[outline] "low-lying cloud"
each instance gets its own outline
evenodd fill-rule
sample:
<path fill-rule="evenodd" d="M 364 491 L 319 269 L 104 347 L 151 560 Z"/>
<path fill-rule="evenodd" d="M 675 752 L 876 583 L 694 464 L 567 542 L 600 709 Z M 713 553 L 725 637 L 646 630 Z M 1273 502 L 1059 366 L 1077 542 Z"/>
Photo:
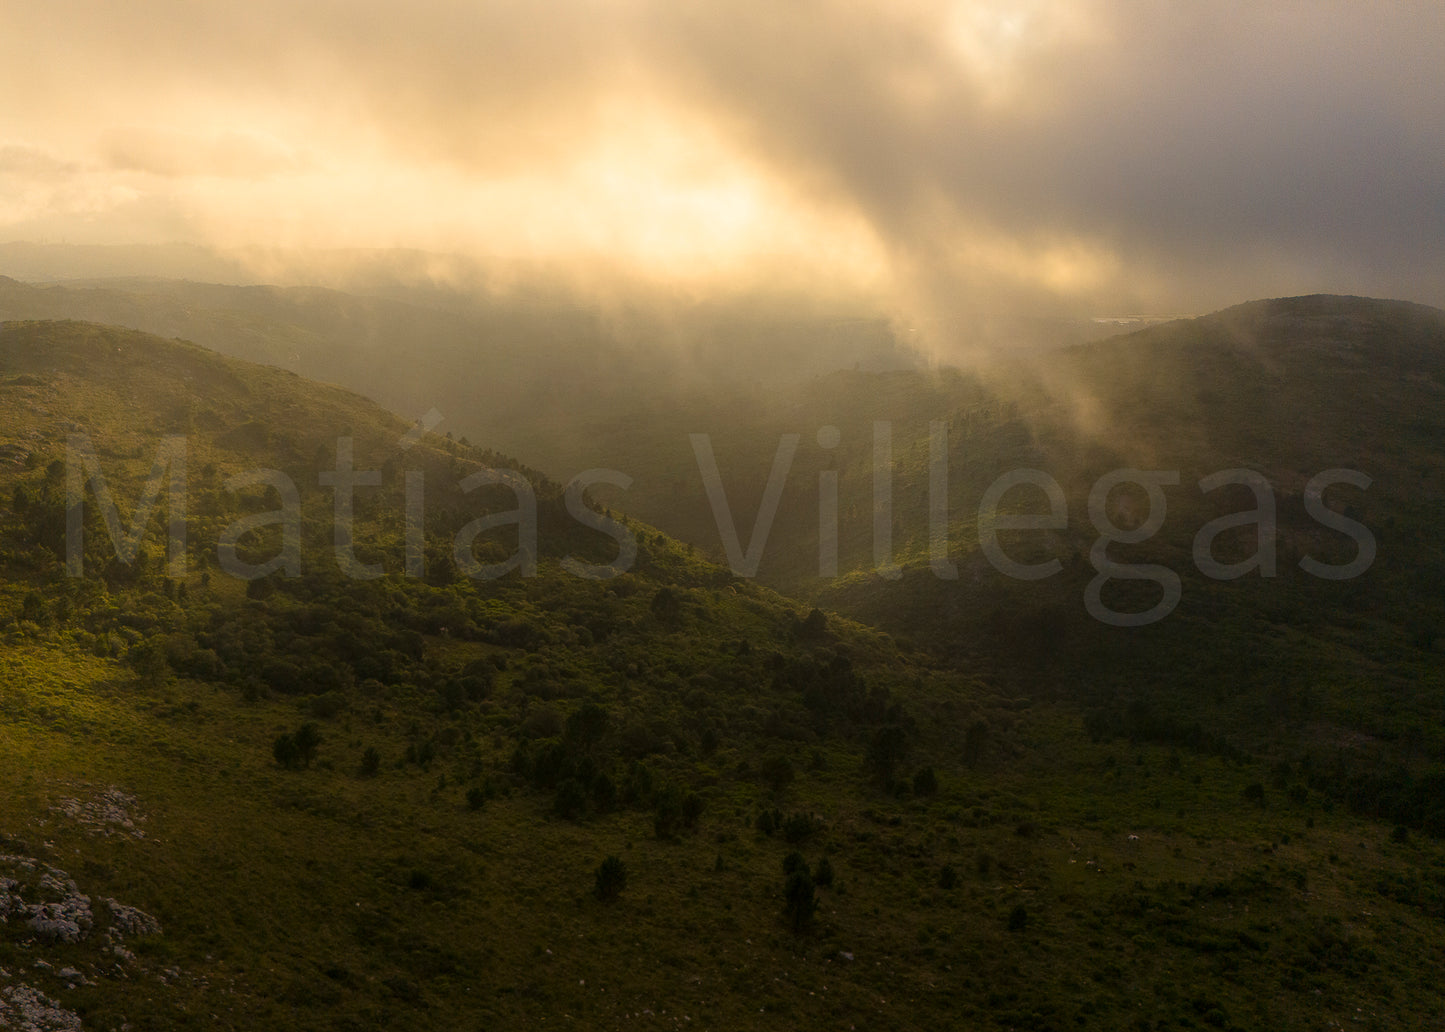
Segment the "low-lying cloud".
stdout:
<path fill-rule="evenodd" d="M 0 237 L 105 242 L 185 241 L 236 249 L 403 247 L 459 254 L 488 268 L 555 268 L 581 282 L 621 276 L 704 292 L 788 281 L 873 299 L 940 340 L 999 315 L 1198 311 L 1261 295 L 1325 291 L 1383 294 L 1445 305 L 1445 135 L 1438 53 L 1445 12 L 1431 3 L 1274 5 L 1072 2 L 698 4 L 640 0 L 544 4 L 220 3 L 158 4 L 114 6 L 91 2 L 36 4 L 12 13 L 0 45 L 0 87 L 11 100 L 0 120 Z"/>

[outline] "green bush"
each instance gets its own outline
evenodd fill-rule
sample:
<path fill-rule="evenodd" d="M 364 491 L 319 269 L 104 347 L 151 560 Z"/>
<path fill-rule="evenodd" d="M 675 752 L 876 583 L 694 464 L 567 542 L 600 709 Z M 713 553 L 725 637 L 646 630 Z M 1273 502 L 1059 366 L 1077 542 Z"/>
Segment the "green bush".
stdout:
<path fill-rule="evenodd" d="M 771 836 L 773 832 L 783 825 L 783 816 L 778 809 L 760 811 L 756 819 L 755 826 L 759 832 L 766 836 Z"/>
<path fill-rule="evenodd" d="M 627 885 L 627 872 L 625 864 L 615 855 L 610 855 L 600 864 L 595 873 L 595 894 L 600 900 L 607 901 L 615 899 Z"/>
<path fill-rule="evenodd" d="M 696 792 L 688 792 L 682 797 L 681 810 L 681 819 L 684 826 L 690 830 L 695 828 L 704 808 L 703 799 Z"/>
<path fill-rule="evenodd" d="M 805 841 L 817 831 L 817 823 L 811 815 L 803 813 L 796 813 L 788 817 L 782 828 L 786 841 L 793 844 Z"/>
<path fill-rule="evenodd" d="M 789 873 L 784 885 L 785 915 L 792 930 L 796 933 L 802 933 L 811 925 L 818 906 L 815 891 L 815 884 L 805 865 Z"/>
<path fill-rule="evenodd" d="M 822 887 L 831 887 L 834 882 L 834 870 L 828 857 L 824 856 L 818 862 L 813 874 L 813 879 L 816 885 Z"/>
<path fill-rule="evenodd" d="M 654 833 L 658 839 L 669 839 L 675 835 L 683 814 L 683 800 L 681 790 L 674 784 L 669 784 L 657 793 L 654 802 Z"/>
<path fill-rule="evenodd" d="M 276 762 L 284 768 L 289 769 L 296 767 L 299 761 L 299 754 L 293 734 L 281 734 L 274 742 L 272 752 Z"/>
<path fill-rule="evenodd" d="M 923 768 L 916 772 L 913 778 L 912 791 L 915 796 L 934 796 L 938 790 L 938 781 L 934 770 L 931 766 Z"/>
<path fill-rule="evenodd" d="M 584 813 L 586 805 L 586 794 L 580 782 L 573 778 L 567 778 L 560 783 L 554 798 L 553 811 L 557 816 L 567 819 L 576 819 Z"/>
<path fill-rule="evenodd" d="M 871 740 L 867 751 L 865 763 L 878 782 L 886 787 L 891 784 L 896 769 L 906 756 L 908 745 L 906 730 L 899 724 L 889 724 L 878 729 Z"/>
<path fill-rule="evenodd" d="M 287 769 L 293 769 L 298 766 L 309 768 L 316 755 L 322 739 L 317 724 L 307 721 L 294 733 L 281 735 L 274 741 L 272 753 L 278 764 Z"/>
<path fill-rule="evenodd" d="M 792 783 L 795 777 L 794 767 L 786 756 L 774 755 L 764 760 L 760 766 L 759 771 L 763 779 L 775 793 L 782 791 Z"/>
<path fill-rule="evenodd" d="M 294 733 L 294 739 L 297 755 L 302 765 L 309 768 L 316 755 L 322 739 L 318 725 L 311 722 L 306 722 Z"/>

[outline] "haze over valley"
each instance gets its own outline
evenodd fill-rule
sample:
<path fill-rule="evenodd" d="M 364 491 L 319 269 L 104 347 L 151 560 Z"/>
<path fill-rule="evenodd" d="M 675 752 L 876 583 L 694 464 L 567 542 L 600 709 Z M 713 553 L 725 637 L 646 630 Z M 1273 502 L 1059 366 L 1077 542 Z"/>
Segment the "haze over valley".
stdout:
<path fill-rule="evenodd" d="M 878 1028 L 917 1029 L 1431 1028 L 1445 1025 L 1445 543 L 1445 158 L 1440 9 L 1022 2 L 459 5 L 102 5 L 80 0 L 10 12 L 0 45 L 0 569 L 0 1029 Z"/>

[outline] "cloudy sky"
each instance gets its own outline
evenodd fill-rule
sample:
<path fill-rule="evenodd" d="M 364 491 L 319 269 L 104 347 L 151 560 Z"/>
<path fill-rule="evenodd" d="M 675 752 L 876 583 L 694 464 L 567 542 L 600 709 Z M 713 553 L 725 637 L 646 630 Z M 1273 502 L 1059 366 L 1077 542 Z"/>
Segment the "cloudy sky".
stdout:
<path fill-rule="evenodd" d="M 224 248 L 414 248 L 591 275 L 623 275 L 705 291 L 779 280 L 884 299 L 924 319 L 1001 308 L 1107 314 L 1197 312 L 1260 296 L 1331 290 L 1445 303 L 1445 12 L 1437 2 L 1378 4 L 1315 2 L 800 0 L 792 3 L 672 0 L 434 0 L 406 5 L 365 0 L 134 0 L 128 3 L 51 0 L 8 6 L 0 54 L 0 240 L 106 243 L 192 242 Z"/>

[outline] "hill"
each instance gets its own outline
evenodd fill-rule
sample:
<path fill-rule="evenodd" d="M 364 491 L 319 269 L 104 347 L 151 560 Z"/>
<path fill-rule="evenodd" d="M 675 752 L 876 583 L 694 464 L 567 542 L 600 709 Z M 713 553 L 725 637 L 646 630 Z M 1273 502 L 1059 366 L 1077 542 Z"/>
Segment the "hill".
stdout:
<path fill-rule="evenodd" d="M 883 369 L 916 364 L 918 357 L 895 341 L 885 321 L 839 306 L 818 308 L 789 299 L 744 297 L 709 305 L 668 298 L 602 304 L 561 286 L 545 285 L 494 293 L 381 282 L 361 294 L 316 287 L 243 286 L 135 276 L 33 285 L 0 276 L 0 320 L 75 319 L 122 326 L 165 337 L 181 337 L 223 354 L 275 366 L 360 392 L 399 412 L 418 415 L 434 410 L 446 419 L 446 430 L 500 447 L 553 474 L 612 464 L 578 449 L 592 423 L 615 424 L 618 413 L 635 406 L 683 416 L 671 400 L 685 394 L 691 403 L 710 394 L 717 404 L 746 396 L 760 384 L 792 383 L 843 364 Z M 0 246 L 0 270 L 7 252 Z"/>
<path fill-rule="evenodd" d="M 1344 1014 L 1370 1027 L 1430 1027 L 1445 1011 L 1434 976 L 1445 909 L 1445 854 L 1431 837 L 1339 807 L 1317 768 L 1250 753 L 1091 734 L 1080 707 L 1042 678 L 1004 678 L 782 597 L 660 533 L 500 456 L 414 428 L 354 394 L 179 343 L 91 323 L 9 323 L 0 328 L 0 631 L 7 643 L 0 670 L 0 1021 L 31 1014 L 43 1027 L 378 1028 L 589 1026 L 824 1028 L 846 1022 L 897 1028 L 1315 1027 Z M 120 558 L 97 491 L 67 527 L 67 492 L 98 470 L 114 503 Z M 338 535 L 348 439 L 358 484 L 349 534 Z M 535 549 L 526 538 L 528 495 L 537 505 Z M 136 530 L 150 482 L 158 510 Z M 185 498 L 183 551 L 171 489 Z"/>

